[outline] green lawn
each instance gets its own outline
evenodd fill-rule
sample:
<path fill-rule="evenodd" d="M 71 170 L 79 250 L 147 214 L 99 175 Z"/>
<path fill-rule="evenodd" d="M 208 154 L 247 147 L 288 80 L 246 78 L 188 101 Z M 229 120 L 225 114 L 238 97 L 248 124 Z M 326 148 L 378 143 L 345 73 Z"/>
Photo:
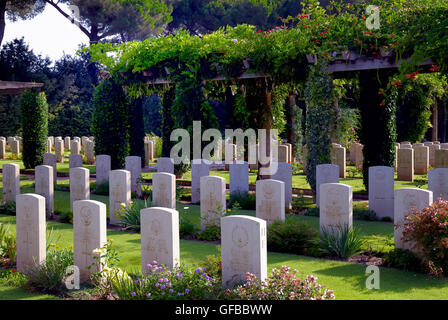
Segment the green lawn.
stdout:
<path fill-rule="evenodd" d="M 346 184 L 353 187 L 353 192 L 356 193 L 366 194 L 367 193 L 364 187 L 361 173 L 354 170 L 354 167 L 349 165 L 347 168 L 347 178 L 343 179 L 340 179 L 340 183 Z M 420 188 L 427 189 L 427 175 L 414 175 L 415 182 L 401 181 L 395 180 L 395 189 L 406 188 Z M 293 175 L 292 180 L 292 184 L 293 188 L 310 190 L 311 188 L 306 179 L 306 175 L 303 173 Z M 57 173 L 69 174 L 69 158 L 70 152 L 66 151 L 64 154 L 64 163 L 57 163 Z M 222 177 L 226 179 L 226 183 L 229 183 L 229 171 L 210 171 L 210 175 Z M 7 163 L 15 163 L 19 164 L 21 169 L 25 169 L 21 160 L 9 160 L 0 160 L 0 167 Z M 256 181 L 257 173 L 256 171 L 249 171 L 249 185 L 255 185 Z M 191 181 L 191 171 L 187 171 L 179 181 Z M 89 169 L 91 174 L 96 174 L 96 166 L 84 164 L 85 168 Z M 153 172 L 144 172 L 141 176 L 145 179 L 152 179 Z M 11 154 L 7 153 L 6 157 L 10 158 Z M 151 165 L 156 165 L 156 162 L 152 162 Z"/>
<path fill-rule="evenodd" d="M 64 155 L 64 163 L 57 163 L 57 172 L 59 173 L 63 173 L 68 174 L 69 172 L 69 160 L 70 152 L 65 150 Z M 22 160 L 11 160 L 11 153 L 7 152 L 6 155 L 6 159 L 4 160 L 0 160 L 0 167 L 1 167 L 5 164 L 10 163 L 14 163 L 19 164 L 20 168 L 21 169 L 25 169 Z M 96 167 L 97 166 L 93 165 L 84 164 L 83 167 L 89 169 L 91 174 L 95 174 L 96 172 Z"/>
<path fill-rule="evenodd" d="M 300 271 L 298 276 L 303 277 L 308 274 L 312 274 L 318 277 L 320 283 L 334 290 L 338 299 L 448 299 L 448 282 L 446 278 L 435 278 L 426 275 L 385 268 L 381 268 L 381 290 L 369 290 L 365 288 L 365 266 L 344 262 L 314 258 L 289 254 L 281 254 L 268 252 L 268 269 L 287 265 Z M 114 240 L 115 246 L 121 257 L 120 266 L 130 272 L 140 269 L 140 235 L 135 233 L 108 230 L 108 238 Z M 365 241 L 364 249 L 372 248 L 377 251 L 387 251 L 393 248 L 393 223 L 361 221 L 354 220 L 354 226 L 359 229 Z M 189 266 L 200 266 L 207 256 L 218 252 L 216 245 L 195 241 L 181 240 L 181 260 Z M 0 299 L 51 299 L 54 297 L 38 294 L 32 294 L 18 288 L 0 287 Z M 68 224 L 48 222 L 47 229 L 53 228 L 61 237 L 56 246 L 71 248 L 73 239 L 72 225 Z M 196 205 L 190 205 L 178 203 L 177 208 L 181 217 L 188 219 L 199 226 L 200 220 L 200 207 Z M 55 191 L 55 211 L 60 212 L 69 211 L 69 192 Z M 306 216 L 288 215 L 286 219 L 298 219 L 317 229 L 320 221 L 317 217 Z M 21 193 L 34 192 L 33 181 L 23 180 L 21 184 Z M 15 218 L 10 216 L 0 216 L 0 222 L 12 224 L 12 231 L 15 226 Z M 91 199 L 100 201 L 108 205 L 108 197 L 92 194 Z M 255 215 L 254 211 L 231 211 L 232 214 L 240 214 Z M 228 172 L 215 171 L 210 174 L 218 174 L 228 179 Z M 68 180 L 59 180 L 57 185 L 64 186 L 68 185 Z M 305 176 L 299 175 L 293 179 L 305 181 Z M 351 182 L 361 183 L 362 180 L 344 179 Z M 356 203 L 355 207 L 367 205 L 365 203 Z M 251 173 L 251 179 L 255 179 L 255 174 Z M 399 183 L 398 186 L 411 186 Z"/>
<path fill-rule="evenodd" d="M 318 277 L 320 283 L 334 290 L 338 299 L 448 299 L 448 282 L 446 278 L 436 278 L 425 275 L 385 268 L 380 268 L 381 290 L 369 290 L 365 288 L 365 266 L 350 263 L 286 254 L 268 252 L 268 269 L 287 265 L 298 270 L 300 278 L 310 274 Z M 119 266 L 131 272 L 140 269 L 140 238 L 139 234 L 127 232 L 114 231 L 108 230 L 108 238 L 114 240 L 114 245 L 121 258 Z M 218 252 L 216 245 L 195 241 L 181 240 L 181 260 L 187 265 L 193 267 L 200 266 L 207 256 Z M 72 247 L 73 234 L 71 225 L 51 222 L 46 225 L 48 229 L 52 228 L 62 237 L 58 243 L 58 247 Z M 386 234 L 390 233 L 391 225 L 378 222 L 356 223 L 366 235 L 375 233 Z M 0 299 L 11 298 L 28 298 L 45 299 L 49 296 L 28 296 L 20 290 L 6 289 L 0 289 Z M 180 206 L 181 215 L 191 215 L 192 222 L 197 219 L 195 210 L 190 205 L 188 210 Z M 0 216 L 0 222 L 12 224 L 12 230 L 14 230 L 15 217 Z M 312 225 L 317 226 L 318 219 L 313 217 L 300 217 Z"/>

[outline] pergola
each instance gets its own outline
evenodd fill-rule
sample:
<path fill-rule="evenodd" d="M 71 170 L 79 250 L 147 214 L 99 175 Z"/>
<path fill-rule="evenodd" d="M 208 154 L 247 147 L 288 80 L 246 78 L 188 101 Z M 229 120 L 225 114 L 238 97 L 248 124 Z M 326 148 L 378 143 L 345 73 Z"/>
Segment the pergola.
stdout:
<path fill-rule="evenodd" d="M 41 91 L 43 89 L 44 85 L 43 83 L 27 82 L 5 81 L 1 81 L 0 79 L 0 95 L 17 95 L 21 94 L 27 90 L 32 89 L 37 91 Z"/>

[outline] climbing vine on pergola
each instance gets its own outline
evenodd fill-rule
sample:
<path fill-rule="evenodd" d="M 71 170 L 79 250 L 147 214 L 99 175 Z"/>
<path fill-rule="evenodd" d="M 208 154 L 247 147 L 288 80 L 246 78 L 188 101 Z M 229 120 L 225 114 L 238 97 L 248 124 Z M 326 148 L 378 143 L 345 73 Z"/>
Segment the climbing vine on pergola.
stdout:
<path fill-rule="evenodd" d="M 350 4 L 334 2 L 324 10 L 316 1 L 308 1 L 301 14 L 284 20 L 284 26 L 269 30 L 257 30 L 254 26 L 244 25 L 224 28 L 201 37 L 193 36 L 182 30 L 175 34 L 141 41 L 119 44 L 101 43 L 86 49 L 94 61 L 99 61 L 110 75 L 108 81 L 120 81 L 124 86 L 128 95 L 134 97 L 156 92 L 163 92 L 164 136 L 166 144 L 166 131 L 179 127 L 190 128 L 193 120 L 201 120 L 206 123 L 205 128 L 216 125 L 213 111 L 205 97 L 207 81 L 225 81 L 240 87 L 244 83 L 261 94 L 257 111 L 259 128 L 272 129 L 276 119 L 281 119 L 283 110 L 272 104 L 275 89 L 286 84 L 291 95 L 314 82 L 329 83 L 327 79 L 358 76 L 362 85 L 361 94 L 363 121 L 363 130 L 370 130 L 376 121 L 382 133 L 373 138 L 364 132 L 360 137 L 364 145 L 364 167 L 375 165 L 393 165 L 393 152 L 394 126 L 390 127 L 395 115 L 395 88 L 407 81 L 413 81 L 416 74 L 423 72 L 440 72 L 446 74 L 448 67 L 448 4 L 445 0 L 385 1 L 379 0 Z M 312 187 L 312 173 L 316 165 L 329 160 L 329 144 L 328 133 L 316 122 L 308 121 L 307 132 L 323 132 L 319 137 L 307 137 L 309 154 L 312 158 L 308 179 Z M 310 95 L 301 98 L 307 102 L 307 112 L 320 111 L 318 103 L 325 103 L 324 92 L 316 86 Z M 376 3 L 380 18 L 380 28 L 376 30 L 368 29 L 366 22 L 374 12 L 366 12 L 366 7 Z M 311 65 L 325 65 L 326 72 L 309 72 Z M 334 98 L 333 90 L 327 90 L 328 102 Z M 332 108 L 322 105 L 324 112 L 331 113 Z"/>

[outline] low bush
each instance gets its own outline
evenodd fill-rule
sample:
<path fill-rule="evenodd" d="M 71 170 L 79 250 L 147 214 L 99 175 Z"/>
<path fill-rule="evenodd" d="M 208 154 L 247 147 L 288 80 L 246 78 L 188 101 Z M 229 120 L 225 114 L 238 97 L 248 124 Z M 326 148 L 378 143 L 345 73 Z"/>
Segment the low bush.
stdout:
<path fill-rule="evenodd" d="M 118 224 L 123 225 L 125 229 L 140 232 L 140 211 L 145 208 L 140 206 L 139 201 L 131 201 L 127 207 L 123 202 L 121 209 L 115 213 L 119 220 Z"/>
<path fill-rule="evenodd" d="M 355 209 L 354 207 L 353 212 L 353 219 L 357 220 L 372 221 L 376 221 L 377 219 L 376 213 L 373 211 L 366 209 Z"/>
<path fill-rule="evenodd" d="M 16 204 L 13 200 L 12 202 L 5 203 L 0 205 L 0 214 L 14 216 L 16 215 Z"/>
<path fill-rule="evenodd" d="M 376 221 L 377 217 L 375 212 L 367 209 L 357 208 L 353 208 L 353 219 L 355 220 L 372 221 Z M 320 213 L 319 208 L 313 207 L 315 208 L 310 208 L 305 212 L 305 216 L 310 216 L 319 217 Z"/>
<path fill-rule="evenodd" d="M 321 249 L 323 253 L 329 256 L 338 258 L 347 259 L 361 252 L 363 244 L 363 241 L 357 229 L 351 228 L 347 225 L 342 226 L 338 226 L 329 228 L 323 228 L 321 233 L 320 242 Z"/>
<path fill-rule="evenodd" d="M 236 193 L 231 195 L 229 200 L 228 207 L 233 209 L 233 205 L 238 202 L 238 209 L 249 210 L 255 210 L 256 208 L 256 194 L 252 193 Z"/>
<path fill-rule="evenodd" d="M 319 217 L 320 215 L 320 213 L 319 208 L 315 207 L 314 208 L 310 208 L 306 210 L 305 215 L 306 216 L 310 216 Z"/>
<path fill-rule="evenodd" d="M 127 276 L 116 277 L 112 283 L 114 291 L 119 298 L 123 300 L 187 300 L 185 299 L 199 300 L 216 298 L 222 290 L 219 283 L 213 278 L 208 275 L 204 269 L 198 268 L 194 271 L 182 266 L 170 269 L 162 265 L 158 265 L 157 260 L 152 263 L 147 265 L 147 270 L 144 275 L 140 274 L 133 277 Z"/>
<path fill-rule="evenodd" d="M 185 239 L 193 239 L 197 238 L 198 234 L 198 230 L 197 226 L 188 219 L 182 217 L 180 218 L 179 227 L 179 232 L 180 238 Z"/>
<path fill-rule="evenodd" d="M 266 281 L 261 281 L 253 274 L 247 273 L 245 284 L 238 287 L 232 291 L 228 291 L 228 296 L 235 299 L 250 300 L 330 300 L 335 298 L 333 291 L 327 289 L 323 286 L 318 284 L 316 276 L 308 275 L 304 280 L 296 279 L 297 270 L 291 270 L 286 266 L 282 266 L 280 270 L 274 268 L 271 274 Z"/>
<path fill-rule="evenodd" d="M 221 239 L 221 230 L 219 226 L 214 225 L 210 225 L 210 226 L 205 227 L 205 229 L 201 231 L 198 235 L 198 239 L 206 241 L 216 241 Z"/>
<path fill-rule="evenodd" d="M 27 276 L 19 272 L 15 269 L 12 269 L 8 270 L 1 270 L 0 273 L 0 286 L 17 287 L 24 287 L 28 279 Z"/>
<path fill-rule="evenodd" d="M 9 225 L 5 225 L 1 223 L 0 224 L 0 257 L 3 258 L 9 259 L 11 265 L 15 262 L 16 256 L 16 237 L 14 233 L 9 230 Z"/>
<path fill-rule="evenodd" d="M 99 195 L 102 195 L 109 196 L 109 183 L 107 180 L 106 182 L 99 184 L 95 184 L 95 193 Z"/>
<path fill-rule="evenodd" d="M 424 272 L 425 270 L 424 264 L 420 257 L 411 251 L 397 248 L 385 253 L 383 257 L 383 261 L 384 265 L 389 267 L 401 269 L 408 271 L 419 272 Z"/>
<path fill-rule="evenodd" d="M 414 209 L 414 211 L 406 217 L 406 222 L 404 226 L 403 238 L 416 242 L 418 246 L 423 252 L 426 262 L 430 267 L 431 273 L 439 275 L 440 274 L 448 275 L 448 202 L 444 200 L 437 200 L 431 205 L 421 210 Z"/>
<path fill-rule="evenodd" d="M 63 280 L 64 279 L 67 267 L 72 266 L 73 264 L 73 251 L 66 249 L 49 249 L 45 262 L 38 266 L 29 269 L 28 274 L 29 279 L 26 285 L 31 288 L 41 292 L 63 295 L 63 294 L 67 289 Z"/>
<path fill-rule="evenodd" d="M 70 209 L 70 211 L 58 212 L 60 213 L 55 212 L 55 214 L 58 214 L 60 222 L 73 224 L 73 213 Z"/>
<path fill-rule="evenodd" d="M 212 255 L 208 255 L 204 261 L 202 263 L 203 267 L 204 266 L 203 270 L 206 270 L 208 275 L 211 277 L 216 279 L 218 283 L 222 283 L 222 263 L 221 246 L 217 246 L 218 254 Z"/>
<path fill-rule="evenodd" d="M 183 200 L 188 194 L 190 197 L 191 200 L 191 190 L 185 188 L 180 186 L 176 186 L 176 200 L 178 201 Z"/>
<path fill-rule="evenodd" d="M 314 254 L 318 250 L 313 250 L 318 247 L 318 233 L 316 230 L 305 223 L 301 222 L 296 219 L 291 218 L 284 221 L 277 220 L 275 221 L 267 228 L 267 248 L 271 251 L 300 254 Z"/>

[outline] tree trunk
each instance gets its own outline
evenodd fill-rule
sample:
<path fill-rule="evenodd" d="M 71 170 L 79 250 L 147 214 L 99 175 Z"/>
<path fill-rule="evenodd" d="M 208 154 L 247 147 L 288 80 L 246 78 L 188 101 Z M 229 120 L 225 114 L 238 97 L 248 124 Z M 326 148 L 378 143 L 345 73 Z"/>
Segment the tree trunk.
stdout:
<path fill-rule="evenodd" d="M 143 97 L 134 99 L 129 105 L 129 114 L 130 134 L 130 138 L 129 142 L 130 148 L 130 156 L 138 156 L 142 158 L 142 167 L 145 162 L 144 141 L 144 137 L 145 133 L 144 130 L 143 107 Z"/>
<path fill-rule="evenodd" d="M 8 0 L 0 0 L 0 48 L 1 46 L 4 35 L 6 23 L 6 1 Z"/>

